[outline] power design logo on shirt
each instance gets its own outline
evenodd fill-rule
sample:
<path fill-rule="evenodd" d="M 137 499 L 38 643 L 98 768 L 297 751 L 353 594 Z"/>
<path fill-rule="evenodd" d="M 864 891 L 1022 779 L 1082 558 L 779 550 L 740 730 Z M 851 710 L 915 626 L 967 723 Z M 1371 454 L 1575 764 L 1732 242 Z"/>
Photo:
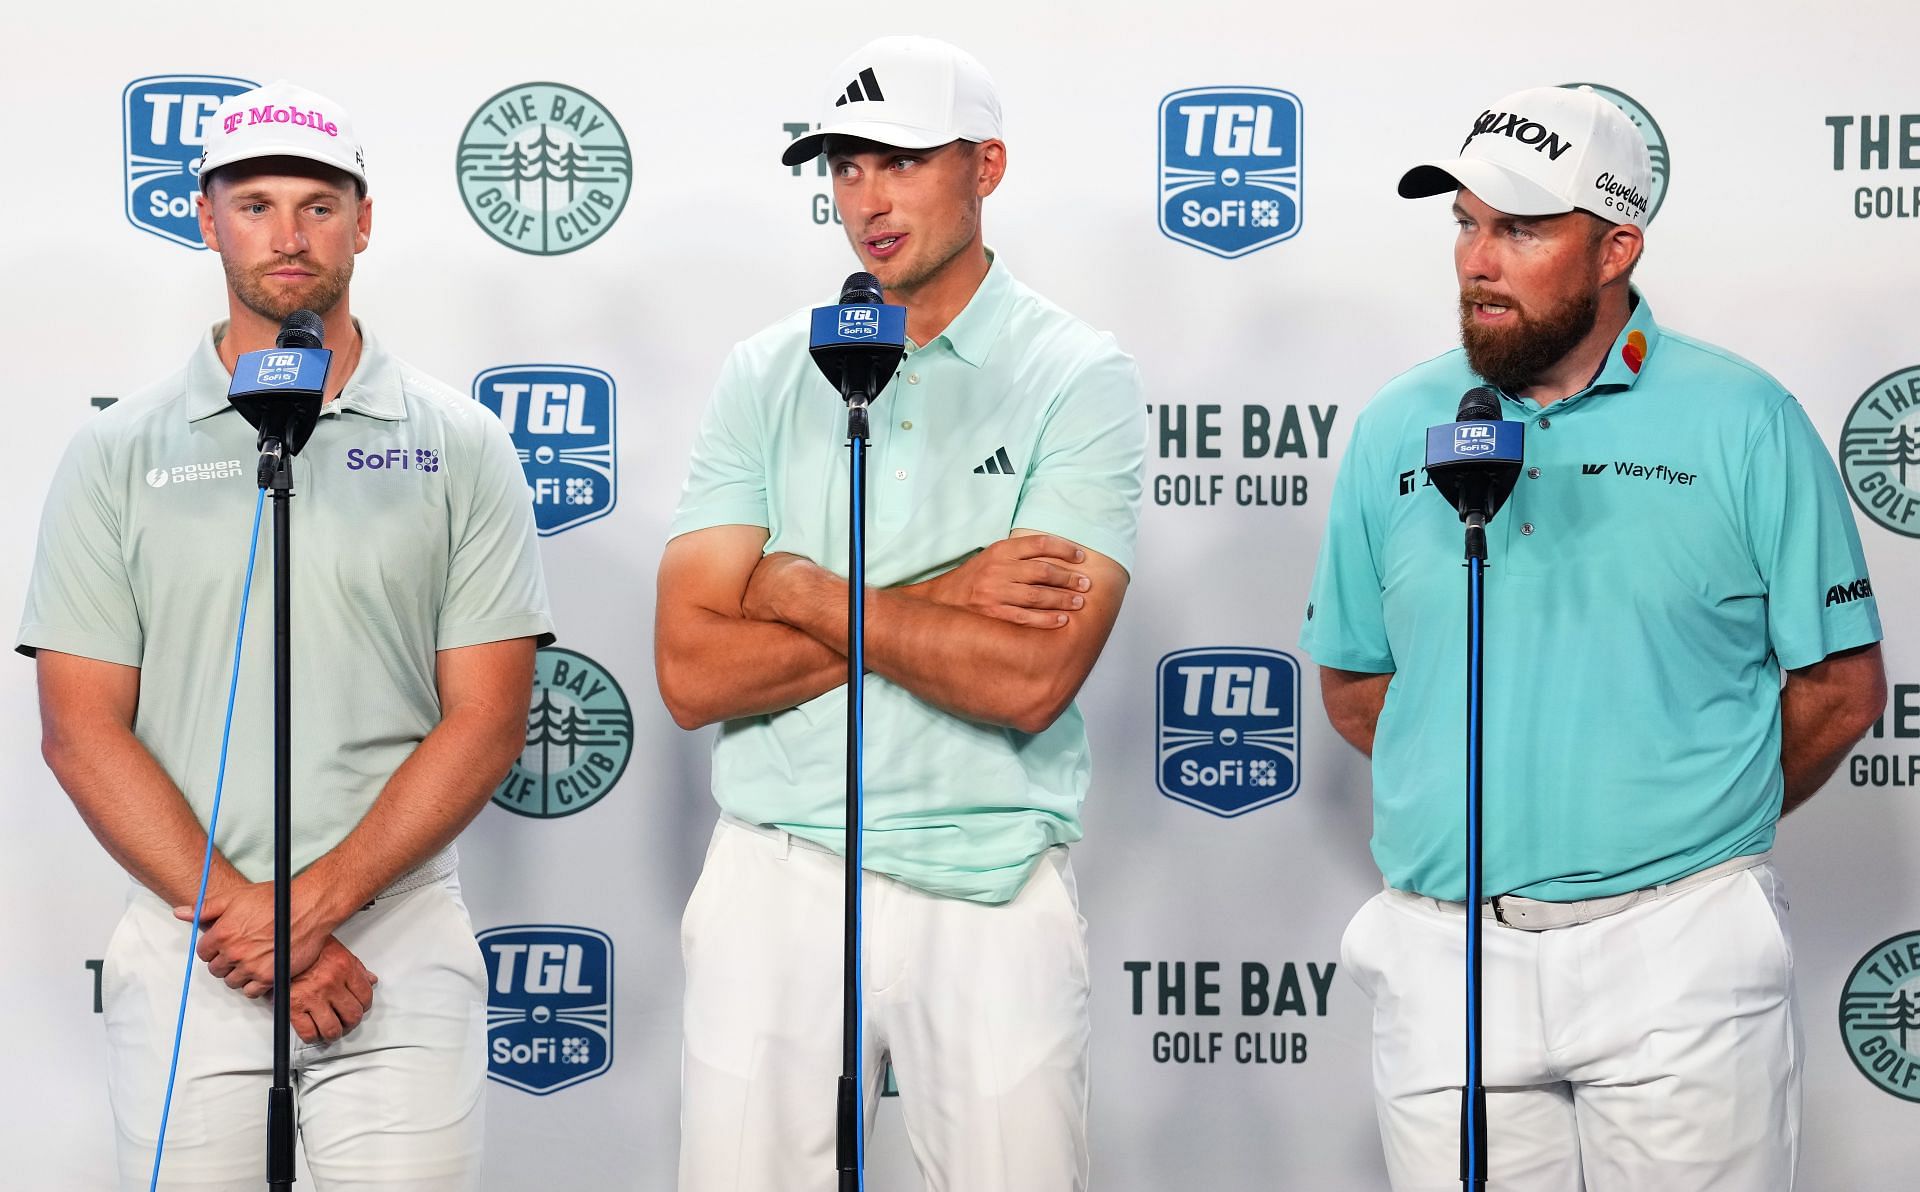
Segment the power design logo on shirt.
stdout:
<path fill-rule="evenodd" d="M 1299 791 L 1300 665 L 1292 656 L 1272 649 L 1250 648 L 1194 648 L 1168 654 L 1159 663 L 1156 766 L 1158 787 L 1166 796 L 1224 817 L 1237 816 L 1292 796 Z"/>
<path fill-rule="evenodd" d="M 613 1045 L 613 948 L 610 936 L 593 929 L 573 926 L 531 925 L 493 928 L 477 934 L 488 974 L 488 1065 L 490 1078 L 531 1094 L 546 1095 L 601 1075 L 611 1068 Z"/>

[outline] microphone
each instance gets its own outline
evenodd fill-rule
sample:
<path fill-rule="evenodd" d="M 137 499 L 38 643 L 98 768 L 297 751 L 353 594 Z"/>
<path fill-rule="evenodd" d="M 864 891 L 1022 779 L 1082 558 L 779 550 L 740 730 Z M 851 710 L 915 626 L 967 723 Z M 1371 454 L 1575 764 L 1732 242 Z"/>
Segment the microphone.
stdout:
<path fill-rule="evenodd" d="M 1503 505 L 1515 486 L 1523 461 L 1523 423 L 1501 419 L 1500 398 L 1492 389 L 1480 385 L 1463 394 L 1455 421 L 1428 428 L 1425 468 L 1433 485 L 1466 523 L 1469 556 L 1486 558 L 1484 527 Z"/>
<path fill-rule="evenodd" d="M 326 381 L 333 353 L 321 347 L 325 328 L 316 313 L 304 309 L 294 311 L 284 320 L 274 348 L 242 354 L 236 362 L 228 400 L 259 433 L 258 444 L 263 453 L 297 455 L 315 428 L 324 399 Z"/>
<path fill-rule="evenodd" d="M 867 431 L 867 408 L 892 379 L 906 347 L 906 307 L 884 303 L 880 281 L 870 273 L 857 272 L 846 278 L 838 304 L 812 310 L 809 350 L 813 360 L 849 406 L 850 434 L 865 439 Z"/>

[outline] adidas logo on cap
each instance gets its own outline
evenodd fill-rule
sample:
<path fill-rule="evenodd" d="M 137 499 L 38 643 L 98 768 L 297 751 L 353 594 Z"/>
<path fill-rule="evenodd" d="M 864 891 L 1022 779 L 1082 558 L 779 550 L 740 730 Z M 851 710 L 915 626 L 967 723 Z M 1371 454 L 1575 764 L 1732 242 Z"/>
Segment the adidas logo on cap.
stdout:
<path fill-rule="evenodd" d="M 861 70 L 856 78 L 847 84 L 844 94 L 834 102 L 836 107 L 852 102 L 870 101 L 875 102 L 883 101 L 884 97 L 872 68 L 868 67 Z"/>

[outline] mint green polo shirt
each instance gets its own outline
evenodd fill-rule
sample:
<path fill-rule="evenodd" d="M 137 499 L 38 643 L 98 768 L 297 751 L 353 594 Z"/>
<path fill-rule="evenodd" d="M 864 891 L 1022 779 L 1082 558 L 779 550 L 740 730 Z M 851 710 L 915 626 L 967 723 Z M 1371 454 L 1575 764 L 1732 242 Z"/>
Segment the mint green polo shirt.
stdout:
<path fill-rule="evenodd" d="M 530 635 L 550 641 L 552 627 L 524 476 L 505 428 L 484 407 L 391 356 L 366 329 L 357 369 L 292 464 L 293 863 L 297 872 L 339 843 L 367 812 L 389 777 L 440 720 L 435 668 L 437 651 Z M 217 353 L 223 322 L 201 338 L 185 369 L 91 417 L 70 443 L 48 493 L 17 649 L 29 656 L 41 648 L 137 667 L 141 671 L 135 733 L 181 790 L 204 826 L 211 810 L 255 501 L 256 432 L 226 401 L 230 377 Z M 251 881 L 272 877 L 273 699 L 272 512 L 263 514 L 216 846 Z"/>
<path fill-rule="evenodd" d="M 868 476 L 867 584 L 875 589 L 916 583 L 945 572 L 1018 527 L 1061 535 L 1132 568 L 1145 440 L 1142 387 L 1134 363 L 1113 342 L 1020 284 L 997 259 L 971 300 L 943 333 L 910 353 L 874 407 Z M 1081 837 L 1080 809 L 1091 769 L 1084 723 L 1076 705 L 1039 735 L 965 721 L 870 673 L 865 684 L 865 866 L 933 893 L 991 903 L 1011 899 L 1044 849 Z M 849 573 L 846 407 L 808 355 L 808 311 L 802 310 L 733 348 L 696 440 L 672 536 L 729 523 L 767 528 L 766 551 L 799 554 L 843 577 Z M 846 690 L 843 686 L 787 711 L 725 722 L 713 749 L 713 792 L 725 813 L 839 850 L 843 846 Z"/>
<path fill-rule="evenodd" d="M 1782 795 L 1780 673 L 1880 639 L 1880 624 L 1851 510 L 1837 468 L 1800 405 L 1767 374 L 1725 351 L 1660 328 L 1639 295 L 1636 309 L 1589 388 L 1545 407 L 1507 396 L 1503 416 L 1525 424 L 1525 468 L 1512 497 L 1490 526 L 1485 606 L 1485 891 L 1561 901 L 1600 897 L 1665 882 L 1771 846 Z M 1425 429 L 1452 420 L 1462 393 L 1481 382 L 1457 349 L 1392 379 L 1359 415 L 1335 488 L 1300 644 L 1324 667 L 1393 675 L 1375 736 L 1373 854 L 1390 886 L 1446 900 L 1464 899 L 1465 590 L 1460 519 L 1422 473 Z"/>

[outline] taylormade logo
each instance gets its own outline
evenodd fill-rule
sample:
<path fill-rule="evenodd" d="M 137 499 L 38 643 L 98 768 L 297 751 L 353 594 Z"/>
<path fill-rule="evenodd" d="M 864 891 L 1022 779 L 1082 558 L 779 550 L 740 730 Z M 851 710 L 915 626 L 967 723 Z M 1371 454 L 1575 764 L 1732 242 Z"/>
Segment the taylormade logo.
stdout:
<path fill-rule="evenodd" d="M 225 132 L 231 134 L 244 124 L 251 126 L 265 124 L 286 124 L 310 128 L 331 137 L 338 136 L 338 126 L 316 111 L 303 111 L 290 107 L 277 107 L 269 105 L 252 108 L 244 113 L 237 113 L 226 117 L 223 122 Z"/>
<path fill-rule="evenodd" d="M 1571 148 L 1572 144 L 1549 130 L 1543 125 L 1518 114 L 1486 111 L 1476 120 L 1472 130 L 1461 148 L 1462 152 L 1480 135 L 1503 135 L 1535 148 L 1536 152 L 1544 152 L 1555 161 Z"/>

